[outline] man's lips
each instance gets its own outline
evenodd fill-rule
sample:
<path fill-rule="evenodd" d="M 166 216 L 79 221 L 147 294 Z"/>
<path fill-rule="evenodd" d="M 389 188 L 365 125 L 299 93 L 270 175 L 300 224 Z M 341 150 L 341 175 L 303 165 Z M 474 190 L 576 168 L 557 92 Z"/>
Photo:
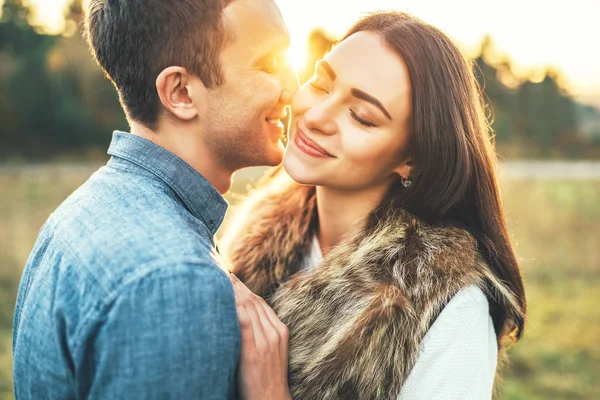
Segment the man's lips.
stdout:
<path fill-rule="evenodd" d="M 283 122 L 278 118 L 266 118 L 265 121 L 270 127 L 274 133 L 275 134 L 277 135 L 277 140 L 280 140 L 282 135 L 285 133 L 285 127 Z"/>
<path fill-rule="evenodd" d="M 288 116 L 286 107 L 266 117 L 265 120 L 269 123 L 277 125 L 278 124 Z"/>
<path fill-rule="evenodd" d="M 296 127 L 295 143 L 301 150 L 308 154 L 312 156 L 319 157 L 328 158 L 333 156 L 329 153 L 322 147 L 313 140 L 308 137 L 305 132 L 298 127 Z"/>

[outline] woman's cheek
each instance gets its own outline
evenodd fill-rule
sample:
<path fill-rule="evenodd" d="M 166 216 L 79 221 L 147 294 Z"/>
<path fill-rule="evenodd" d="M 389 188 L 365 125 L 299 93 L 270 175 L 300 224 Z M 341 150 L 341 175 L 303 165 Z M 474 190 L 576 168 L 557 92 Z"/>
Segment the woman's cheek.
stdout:
<path fill-rule="evenodd" d="M 371 161 L 372 155 L 372 144 L 370 139 L 366 134 L 350 124 L 344 123 L 340 128 L 340 133 L 342 137 L 341 141 L 344 155 L 353 162 L 362 163 Z"/>
<path fill-rule="evenodd" d="M 296 114 L 303 114 L 310 108 L 311 104 L 310 98 L 311 96 L 309 87 L 308 89 L 306 84 L 298 90 L 294 96 L 291 103 L 292 112 Z"/>
<path fill-rule="evenodd" d="M 343 142 L 344 147 L 344 154 L 347 160 L 348 165 L 351 165 L 354 171 L 360 171 L 361 177 L 367 180 L 372 179 L 378 175 L 381 168 L 387 164 L 388 158 L 387 149 L 377 145 L 377 143 L 372 143 L 372 138 L 365 138 L 359 135 L 356 135 Z"/>

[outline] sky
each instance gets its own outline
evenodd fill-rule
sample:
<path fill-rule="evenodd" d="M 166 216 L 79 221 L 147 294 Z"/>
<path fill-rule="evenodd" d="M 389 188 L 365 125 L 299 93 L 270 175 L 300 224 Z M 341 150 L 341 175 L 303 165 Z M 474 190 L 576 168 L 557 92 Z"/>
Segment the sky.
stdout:
<path fill-rule="evenodd" d="M 314 27 L 321 27 L 334 36 L 341 36 L 350 25 L 364 13 L 378 9 L 406 11 L 443 30 L 468 54 L 473 54 L 484 36 L 488 34 L 492 37 L 497 51 L 510 57 L 519 74 L 526 76 L 537 70 L 550 66 L 562 73 L 570 91 L 579 100 L 600 106 L 600 0 L 573 0 L 552 2 L 545 0 L 323 0 L 276 0 L 290 31 L 292 43 L 290 55 L 295 65 L 301 65 L 307 36 Z M 27 0 L 37 9 L 37 19 L 53 29 L 61 28 L 63 8 L 70 0 Z"/>

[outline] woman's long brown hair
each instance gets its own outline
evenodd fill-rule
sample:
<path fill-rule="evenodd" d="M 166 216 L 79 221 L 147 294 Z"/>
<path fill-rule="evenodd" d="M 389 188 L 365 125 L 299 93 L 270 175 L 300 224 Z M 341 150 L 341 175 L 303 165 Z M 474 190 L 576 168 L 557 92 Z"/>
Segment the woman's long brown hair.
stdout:
<path fill-rule="evenodd" d="M 510 308 L 499 302 L 491 303 L 491 312 L 499 342 L 508 334 L 515 340 L 520 339 L 525 324 L 526 302 L 522 276 L 508 237 L 495 169 L 496 161 L 489 124 L 485 117 L 483 95 L 474 75 L 473 68 L 447 36 L 437 29 L 407 14 L 399 12 L 378 12 L 359 20 L 349 31 L 342 40 L 357 32 L 366 31 L 378 34 L 387 48 L 397 54 L 404 60 L 410 75 L 412 94 L 412 114 L 409 153 L 414 163 L 411 173 L 411 186 L 405 189 L 398 181 L 392 188 L 385 199 L 430 222 L 459 224 L 466 229 L 477 239 L 479 248 L 492 271 L 513 293 L 519 305 L 518 309 Z"/>

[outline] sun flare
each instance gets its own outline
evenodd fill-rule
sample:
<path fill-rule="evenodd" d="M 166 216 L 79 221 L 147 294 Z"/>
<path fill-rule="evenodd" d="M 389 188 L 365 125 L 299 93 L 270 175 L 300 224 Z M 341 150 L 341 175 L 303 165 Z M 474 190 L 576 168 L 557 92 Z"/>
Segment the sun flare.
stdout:
<path fill-rule="evenodd" d="M 323 0 L 306 0 L 302 1 L 276 0 L 289 29 L 292 45 L 288 53 L 289 61 L 297 71 L 306 66 L 308 46 L 306 42 L 312 29 L 316 27 L 323 27 L 335 37 L 341 35 L 360 15 L 376 9 L 396 9 L 408 11 L 442 29 L 470 52 L 477 51 L 482 37 L 490 34 L 501 54 L 505 54 L 513 60 L 516 69 L 528 72 L 551 65 L 563 73 L 576 95 L 583 95 L 600 105 L 600 76 L 597 72 L 600 61 L 600 52 L 586 51 L 595 47 L 600 25 L 596 24 L 598 9 L 597 0 L 575 0 L 565 7 L 548 7 L 544 0 L 505 0 L 500 7 L 494 2 L 482 2 L 478 0 L 459 0 L 453 3 L 442 0 L 406 0 L 400 4 L 395 0 L 372 0 L 368 2 L 342 2 Z M 34 9 L 33 22 L 44 26 L 44 31 L 53 34 L 60 33 L 64 28 L 64 10 L 72 0 L 23 0 Z M 84 7 L 91 0 L 83 0 Z M 458 14 L 457 10 L 470 10 Z M 564 29 L 555 29 L 560 25 Z"/>
<path fill-rule="evenodd" d="M 307 51 L 305 43 L 292 43 L 288 51 L 288 57 L 289 61 L 296 72 L 300 71 L 305 65 L 307 61 Z"/>

